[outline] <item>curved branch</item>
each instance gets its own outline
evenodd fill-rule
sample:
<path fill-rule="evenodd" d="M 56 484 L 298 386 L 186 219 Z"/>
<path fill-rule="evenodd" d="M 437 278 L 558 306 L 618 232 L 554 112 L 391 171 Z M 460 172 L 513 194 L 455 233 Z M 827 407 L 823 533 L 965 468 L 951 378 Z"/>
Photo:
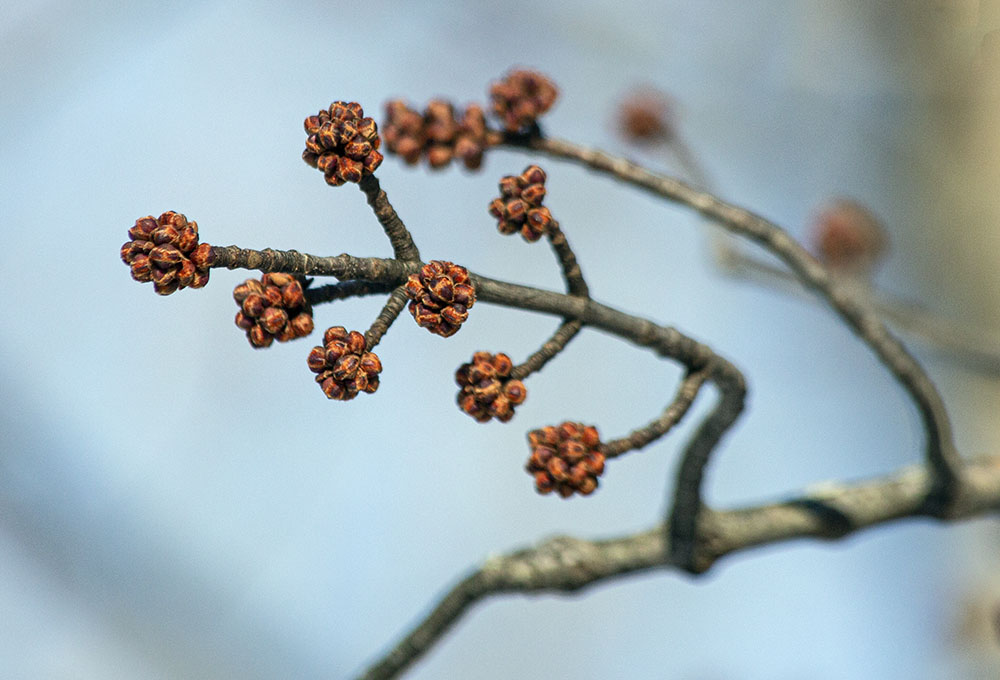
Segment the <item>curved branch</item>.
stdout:
<path fill-rule="evenodd" d="M 742 375 L 729 363 L 717 357 L 709 369 L 710 378 L 719 386 L 721 395 L 714 409 L 702 423 L 691 440 L 685 448 L 678 471 L 672 506 L 666 528 L 669 532 L 670 558 L 672 563 L 693 573 L 704 571 L 709 565 L 702 562 L 697 543 L 706 539 L 699 535 L 699 516 L 706 510 L 702 501 L 702 487 L 705 469 L 712 453 L 726 432 L 742 413 L 746 392 L 746 386 Z"/>
<path fill-rule="evenodd" d="M 474 604 L 490 596 L 505 593 L 571 592 L 618 577 L 675 566 L 669 556 L 674 553 L 664 524 L 646 531 L 611 539 L 591 541 L 568 537 L 551 538 L 532 548 L 493 557 L 453 586 L 398 644 L 358 677 L 364 680 L 381 680 L 396 677 L 431 648 Z M 835 539 L 900 518 L 922 516 L 926 507 L 926 499 L 935 481 L 925 466 L 912 466 L 880 479 L 849 485 L 831 484 L 784 502 L 743 509 L 704 512 L 698 527 L 707 540 L 699 544 L 698 562 L 708 568 L 721 557 L 747 549 L 802 538 Z M 957 480 L 951 520 L 1000 511 L 1000 456 L 966 464 Z"/>
<path fill-rule="evenodd" d="M 817 261 L 779 226 L 747 210 L 725 202 L 709 193 L 698 190 L 680 180 L 655 173 L 627 160 L 560 140 L 521 135 L 509 137 L 505 142 L 510 147 L 528 149 L 578 163 L 666 199 L 686 205 L 732 232 L 755 242 L 780 258 L 794 273 L 802 283 L 822 296 L 847 325 L 870 347 L 912 398 L 922 419 L 926 433 L 926 457 L 935 479 L 932 512 L 945 513 L 956 488 L 961 461 L 954 444 L 950 421 L 938 390 L 918 363 L 889 331 L 870 307 L 854 297 Z"/>
<path fill-rule="evenodd" d="M 696 371 L 689 371 L 682 381 L 673 400 L 659 416 L 646 425 L 631 432 L 624 437 L 605 442 L 601 449 L 607 459 L 611 459 L 630 451 L 642 448 L 664 435 L 683 419 L 707 378 L 707 372 L 703 369 Z"/>
<path fill-rule="evenodd" d="M 512 379 L 522 380 L 533 373 L 538 372 L 549 361 L 556 356 L 581 329 L 583 325 L 581 321 L 577 319 L 563 321 L 551 337 L 536 351 L 523 362 L 512 369 L 510 375 Z"/>
<path fill-rule="evenodd" d="M 1000 377 L 1000 334 L 979 328 L 970 328 L 969 324 L 956 319 L 940 316 L 913 303 L 867 287 L 854 286 L 855 293 L 868 296 L 870 304 L 898 331 L 923 342 L 927 347 L 947 360 L 995 379 Z M 725 259 L 721 264 L 726 274 L 790 294 L 815 299 L 799 286 L 795 277 L 785 269 L 757 259 L 731 247 L 720 255 Z"/>

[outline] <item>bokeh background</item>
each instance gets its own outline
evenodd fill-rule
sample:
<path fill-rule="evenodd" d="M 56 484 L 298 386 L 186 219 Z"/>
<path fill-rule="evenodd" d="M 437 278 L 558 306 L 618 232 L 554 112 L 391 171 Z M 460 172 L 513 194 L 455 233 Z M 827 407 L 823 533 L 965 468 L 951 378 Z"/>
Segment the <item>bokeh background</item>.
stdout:
<path fill-rule="evenodd" d="M 594 422 L 614 437 L 656 415 L 672 396 L 679 369 L 590 330 L 528 384 L 530 397 L 510 425 L 478 425 L 454 408 L 453 370 L 479 348 L 524 357 L 551 333 L 558 320 L 480 305 L 460 334 L 445 343 L 402 318 L 379 347 L 385 368 L 379 393 L 343 405 L 325 400 L 304 365 L 310 339 L 254 352 L 234 324 L 231 290 L 246 274 L 215 270 L 209 287 L 161 298 L 131 280 L 117 252 L 135 218 L 172 209 L 198 221 L 205 242 L 383 256 L 391 252 L 360 191 L 330 188 L 300 158 L 303 118 L 336 99 L 357 99 L 376 119 L 389 98 L 484 101 L 488 83 L 516 64 L 542 69 L 561 86 L 561 98 L 544 123 L 549 133 L 677 170 L 669 153 L 626 146 L 614 129 L 616 104 L 627 90 L 643 83 L 671 93 L 679 131 L 719 193 L 805 236 L 815 207 L 833 195 L 852 195 L 885 219 L 894 247 L 877 286 L 962 322 L 1000 327 L 995 106 L 978 107 L 980 92 L 995 95 L 997 3 L 784 1 L 505 3 L 54 2 L 27 0 L 6 6 L 0 24 L 0 386 L 0 678 L 339 678 L 358 673 L 401 635 L 452 582 L 486 557 L 560 532 L 596 538 L 648 528 L 663 514 L 678 450 L 712 396 L 702 395 L 684 426 L 648 449 L 612 462 L 596 496 L 568 501 L 537 496 L 523 470 L 525 430 L 566 419 Z M 947 527 L 913 519 L 836 542 L 781 545 L 731 557 L 703 578 L 652 572 L 565 596 L 509 596 L 479 605 L 411 673 L 412 678 L 976 678 L 1000 674 L 996 638 L 988 624 L 1000 595 L 997 526 L 983 520 Z M 550 205 L 576 250 L 596 298 L 685 330 L 744 368 L 750 384 L 749 410 L 716 455 L 707 490 L 710 502 L 727 507 L 777 498 L 821 481 L 876 476 L 918 459 L 922 436 L 912 407 L 870 353 L 815 302 L 728 279 L 711 261 L 707 226 L 691 214 L 576 168 L 546 160 Z M 407 168 L 390 156 L 377 173 L 426 258 L 451 259 L 489 276 L 558 289 L 561 279 L 548 250 L 498 236 L 486 208 L 500 176 L 519 172 L 532 158 L 497 150 L 477 174 Z M 997 380 L 955 367 L 914 343 L 951 404 L 961 449 L 997 452 Z M 317 308 L 316 325 L 366 329 L 382 303 L 372 297 Z"/>

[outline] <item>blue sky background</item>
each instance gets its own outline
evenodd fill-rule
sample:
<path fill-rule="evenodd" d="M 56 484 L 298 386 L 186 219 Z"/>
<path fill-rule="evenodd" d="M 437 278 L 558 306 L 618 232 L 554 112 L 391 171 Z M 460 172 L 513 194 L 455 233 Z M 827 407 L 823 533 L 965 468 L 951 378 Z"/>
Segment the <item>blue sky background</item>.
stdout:
<path fill-rule="evenodd" d="M 676 97 L 681 131 L 721 193 L 804 236 L 814 207 L 832 195 L 853 195 L 885 218 L 897 248 L 878 279 L 889 290 L 921 299 L 934 289 L 908 269 L 914 213 L 906 200 L 924 189 L 912 169 L 907 123 L 920 115 L 918 51 L 889 10 L 820 2 L 527 3 L 516 0 L 501 5 L 341 3 L 18 3 L 0 24 L 0 215 L 2 219 L 0 364 L 0 675 L 6 678 L 347 677 L 374 659 L 459 575 L 488 556 L 562 532 L 596 538 L 647 528 L 661 516 L 678 450 L 710 400 L 702 395 L 685 425 L 659 443 L 610 464 L 599 494 L 567 502 L 536 495 L 523 469 L 526 430 L 567 419 L 596 423 L 611 438 L 656 416 L 673 393 L 679 369 L 591 330 L 528 384 L 530 397 L 511 424 L 478 425 L 454 408 L 453 370 L 479 348 L 523 358 L 547 337 L 558 320 L 481 305 L 461 333 L 446 342 L 401 319 L 378 349 L 385 367 L 379 392 L 342 405 L 323 399 L 304 363 L 312 339 L 254 352 L 233 323 L 232 289 L 246 274 L 216 270 L 208 288 L 160 298 L 130 280 L 117 252 L 135 218 L 172 209 L 198 221 L 207 243 L 385 256 L 391 252 L 360 191 L 330 188 L 301 159 L 302 119 L 335 99 L 357 99 L 377 119 L 387 99 L 484 101 L 487 84 L 515 64 L 539 68 L 560 84 L 561 98 L 545 123 L 551 134 L 665 164 L 663 157 L 623 147 L 612 126 L 616 98 L 635 84 L 651 83 Z M 657 572 L 563 596 L 507 597 L 479 605 L 409 677 L 754 678 L 944 678 L 960 671 L 951 635 L 964 592 L 963 547 L 972 531 L 912 520 L 831 544 L 782 545 L 729 558 L 702 579 Z M 575 248 L 596 298 L 678 328 L 708 343 L 747 372 L 750 408 L 716 455 L 708 486 L 709 502 L 726 507 L 769 500 L 822 480 L 877 475 L 915 460 L 922 438 L 913 408 L 868 352 L 820 306 L 727 279 L 710 262 L 706 226 L 689 213 L 573 167 L 547 161 L 549 204 Z M 521 171 L 530 157 L 498 150 L 476 175 L 453 169 L 432 175 L 388 158 L 377 174 L 427 259 L 452 259 L 488 276 L 559 289 L 561 278 L 546 249 L 499 237 L 486 210 L 500 176 Z M 316 325 L 366 329 L 382 303 L 372 297 L 319 307 Z M 968 377 L 934 363 L 930 370 L 956 393 Z M 974 449 L 985 441 L 958 415 L 959 444 Z"/>

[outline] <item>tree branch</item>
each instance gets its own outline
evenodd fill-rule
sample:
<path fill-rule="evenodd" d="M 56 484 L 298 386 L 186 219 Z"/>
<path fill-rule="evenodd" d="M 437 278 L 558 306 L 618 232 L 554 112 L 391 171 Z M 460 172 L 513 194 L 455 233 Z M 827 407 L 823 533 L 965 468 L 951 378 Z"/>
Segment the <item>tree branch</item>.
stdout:
<path fill-rule="evenodd" d="M 579 321 L 620 337 L 641 347 L 651 348 L 658 356 L 679 361 L 691 369 L 701 368 L 717 357 L 711 349 L 671 327 L 657 325 L 649 320 L 623 312 L 588 298 L 558 293 L 501 281 L 471 273 L 478 300 L 529 311 L 536 311 Z M 230 246 L 214 246 L 212 268 L 251 269 L 266 272 L 278 271 L 307 276 L 332 276 L 341 280 L 364 280 L 366 285 L 379 284 L 395 287 L 405 282 L 407 276 L 418 271 L 423 266 L 422 262 L 371 257 L 361 258 L 348 255 L 321 257 L 292 250 L 284 251 L 272 249 L 256 250 Z"/>
<path fill-rule="evenodd" d="M 706 381 L 717 385 L 719 398 L 683 451 L 669 518 L 646 532 L 595 542 L 569 537 L 552 538 L 535 547 L 492 558 L 453 587 L 407 636 L 364 674 L 364 678 L 392 678 L 428 651 L 473 604 L 491 595 L 506 592 L 574 591 L 598 582 L 646 570 L 668 567 L 695 573 L 705 572 L 722 556 L 748 548 L 802 537 L 835 538 L 902 517 L 925 516 L 951 519 L 1000 510 L 1000 456 L 963 465 L 940 394 L 922 368 L 880 320 L 870 301 L 832 274 L 776 224 L 681 181 L 649 171 L 629 161 L 563 141 L 545 138 L 536 122 L 518 133 L 505 133 L 499 143 L 574 162 L 665 199 L 683 204 L 777 256 L 805 288 L 818 294 L 875 353 L 916 404 L 926 435 L 926 465 L 904 469 L 882 479 L 851 485 L 831 484 L 785 502 L 729 511 L 713 511 L 702 503 L 701 488 L 710 456 L 743 410 L 746 387 L 742 372 L 707 346 L 676 330 L 593 301 L 573 251 L 554 219 L 547 233 L 569 291 L 566 295 L 469 274 L 479 301 L 558 316 L 563 320 L 555 334 L 511 374 L 519 379 L 541 368 L 585 326 L 595 327 L 687 368 L 671 404 L 649 424 L 600 447 L 610 459 L 654 442 L 683 418 Z M 416 244 L 372 174 L 361 179 L 360 186 L 392 245 L 395 258 L 339 256 L 319 257 L 294 251 L 242 249 L 236 246 L 197 246 L 184 274 L 175 269 L 181 250 L 153 246 L 170 233 L 152 233 L 148 217 L 138 220 L 121 252 L 137 281 L 153 280 L 163 294 L 167 275 L 188 276 L 194 288 L 206 283 L 205 266 L 338 278 L 342 283 L 306 291 L 311 303 L 389 291 L 389 298 L 365 337 L 368 350 L 376 345 L 407 304 L 403 282 L 423 266 Z"/>
<path fill-rule="evenodd" d="M 646 425 L 631 432 L 624 437 L 606 442 L 602 445 L 602 451 L 608 459 L 617 457 L 626 452 L 642 448 L 662 436 L 683 419 L 707 378 L 707 371 L 703 369 L 696 371 L 690 371 L 682 381 L 673 400 L 658 417 Z"/>
<path fill-rule="evenodd" d="M 386 193 L 381 190 L 379 180 L 373 175 L 368 175 L 361 180 L 359 186 L 366 196 L 367 201 L 390 241 L 396 258 L 405 261 L 420 261 L 420 253 L 405 225 L 388 200 Z"/>
<path fill-rule="evenodd" d="M 554 537 L 530 548 L 491 558 L 448 591 L 433 609 L 400 642 L 358 677 L 364 680 L 378 680 L 395 677 L 427 652 L 474 604 L 490 596 L 505 593 L 572 592 L 614 578 L 675 565 L 671 557 L 674 552 L 665 523 L 646 531 L 611 539 L 591 541 L 568 537 Z M 849 485 L 829 484 L 798 497 L 770 505 L 726 511 L 705 511 L 699 523 L 699 532 L 706 539 L 698 544 L 698 562 L 708 568 L 721 557 L 752 548 L 802 538 L 834 539 L 901 518 L 923 516 L 935 480 L 925 466 L 912 466 L 880 479 Z M 966 464 L 957 479 L 950 520 L 1000 512 L 1000 456 Z"/>
<path fill-rule="evenodd" d="M 946 359 L 991 378 L 1000 377 L 1000 334 L 971 326 L 966 322 L 937 315 L 913 303 L 873 289 L 868 285 L 857 285 L 853 287 L 856 294 L 866 296 L 873 308 L 895 328 L 922 342 L 929 348 Z M 809 297 L 807 291 L 800 287 L 796 278 L 786 269 L 755 258 L 730 245 L 721 244 L 716 256 L 720 266 L 728 275 L 790 294 L 797 294 L 804 298 Z"/>
<path fill-rule="evenodd" d="M 405 307 L 408 301 L 404 286 L 397 286 L 392 292 L 370 328 L 365 332 L 366 348 L 369 351 L 377 345 Z"/>
<path fill-rule="evenodd" d="M 509 147 L 526 149 L 575 162 L 671 201 L 688 206 L 732 232 L 755 242 L 780 258 L 804 285 L 818 293 L 856 334 L 871 347 L 882 362 L 913 399 L 924 425 L 926 436 L 926 459 L 934 474 L 934 492 L 929 500 L 932 512 L 947 513 L 947 506 L 954 496 L 961 462 L 953 441 L 951 425 L 940 394 L 922 368 L 899 341 L 893 336 L 870 307 L 850 294 L 820 263 L 779 226 L 747 210 L 728 203 L 707 192 L 698 190 L 680 180 L 653 172 L 627 160 L 565 141 L 546 138 L 539 135 L 511 135 L 504 141 Z"/>

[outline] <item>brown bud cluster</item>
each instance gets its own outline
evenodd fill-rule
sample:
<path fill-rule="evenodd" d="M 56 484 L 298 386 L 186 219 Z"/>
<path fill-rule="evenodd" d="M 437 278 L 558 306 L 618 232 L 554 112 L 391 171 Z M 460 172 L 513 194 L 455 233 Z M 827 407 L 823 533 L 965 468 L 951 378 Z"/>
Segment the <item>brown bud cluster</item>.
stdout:
<path fill-rule="evenodd" d="M 499 184 L 501 196 L 492 201 L 488 212 L 498 219 L 498 231 L 503 234 L 511 234 L 519 232 L 526 241 L 535 242 L 547 233 L 552 222 L 552 217 L 548 208 L 541 205 L 546 192 L 544 185 L 546 174 L 538 165 L 530 165 L 520 176 L 504 176 Z"/>
<path fill-rule="evenodd" d="M 815 219 L 812 234 L 813 249 L 819 259 L 836 272 L 857 275 L 869 274 L 885 255 L 888 249 L 888 238 L 881 222 L 868 208 L 853 200 L 839 197 L 823 207 Z"/>
<path fill-rule="evenodd" d="M 324 336 L 324 347 L 316 346 L 309 352 L 308 363 L 309 369 L 318 375 L 314 378 L 328 398 L 343 401 L 351 400 L 360 392 L 374 393 L 379 387 L 379 377 L 382 367 L 379 357 L 373 352 L 367 351 L 365 337 L 358 331 L 347 331 L 342 325 L 326 329 Z"/>
<path fill-rule="evenodd" d="M 674 137 L 673 104 L 667 95 L 652 87 L 643 87 L 632 92 L 622 100 L 618 114 L 618 125 L 620 133 L 631 142 L 648 144 L 666 141 Z"/>
<path fill-rule="evenodd" d="M 605 456 L 600 450 L 600 437 L 595 426 L 585 426 L 579 423 L 565 422 L 558 426 L 548 426 L 532 431 L 528 435 L 531 453 L 525 468 L 534 478 L 537 491 L 542 495 L 555 491 L 564 498 L 571 496 L 574 492 L 589 496 L 598 486 L 598 477 L 604 472 Z"/>
<path fill-rule="evenodd" d="M 462 410 L 479 422 L 488 422 L 492 417 L 502 422 L 508 422 L 514 415 L 514 408 L 525 400 L 527 392 L 522 381 L 509 377 L 514 364 L 506 354 L 500 353 L 495 355 L 481 350 L 473 355 L 472 362 L 461 365 L 455 375 L 456 384 L 461 388 L 457 396 L 457 403 Z"/>
<path fill-rule="evenodd" d="M 188 222 L 184 215 L 168 210 L 157 218 L 147 216 L 136 220 L 135 225 L 128 230 L 130 241 L 122 245 L 120 253 L 122 261 L 130 266 L 132 277 L 139 282 L 152 281 L 156 292 L 161 295 L 167 295 L 185 287 L 199 288 L 205 286 L 209 279 L 209 269 L 215 258 L 212 247 L 205 243 L 199 244 L 198 227 L 195 221 Z"/>
<path fill-rule="evenodd" d="M 305 299 L 304 288 L 300 279 L 286 273 L 265 273 L 261 279 L 249 279 L 237 286 L 233 292 L 234 299 L 240 308 L 235 318 L 236 325 L 246 332 L 247 339 L 254 348 L 267 348 L 276 340 L 284 342 L 310 334 L 314 327 L 311 306 Z"/>
<path fill-rule="evenodd" d="M 426 328 L 431 332 L 446 337 L 453 335 L 468 317 L 468 310 L 474 305 L 476 298 L 475 290 L 465 268 L 446 261 L 431 261 L 424 265 L 419 273 L 410 275 L 405 286 L 406 292 L 411 301 L 408 308 L 419 326 Z"/>
<path fill-rule="evenodd" d="M 461 160 L 467 169 L 474 170 L 480 168 L 485 148 L 497 142 L 487 128 L 485 115 L 481 107 L 471 103 L 465 108 L 460 117 L 456 117 L 453 105 L 446 100 L 431 100 L 422 114 L 411 108 L 401 100 L 393 100 L 386 104 L 383 134 L 388 152 L 399 154 L 408 165 L 415 165 L 424 155 L 430 167 L 436 169 L 445 167 L 454 159 Z"/>
<path fill-rule="evenodd" d="M 489 92 L 494 113 L 501 119 L 506 130 L 510 132 L 523 131 L 535 124 L 538 117 L 548 111 L 555 101 L 558 91 L 554 83 L 545 76 L 537 72 L 528 70 L 513 70 L 507 74 L 503 80 L 493 83 Z"/>
<path fill-rule="evenodd" d="M 378 151 L 381 142 L 375 121 L 369 117 L 365 117 L 361 106 L 354 102 L 336 101 L 316 115 L 307 117 L 303 124 L 308 137 L 302 156 L 307 163 L 323 172 L 326 182 L 334 187 L 348 182 L 360 182 L 362 178 L 373 173 L 383 160 L 382 154 Z"/>

